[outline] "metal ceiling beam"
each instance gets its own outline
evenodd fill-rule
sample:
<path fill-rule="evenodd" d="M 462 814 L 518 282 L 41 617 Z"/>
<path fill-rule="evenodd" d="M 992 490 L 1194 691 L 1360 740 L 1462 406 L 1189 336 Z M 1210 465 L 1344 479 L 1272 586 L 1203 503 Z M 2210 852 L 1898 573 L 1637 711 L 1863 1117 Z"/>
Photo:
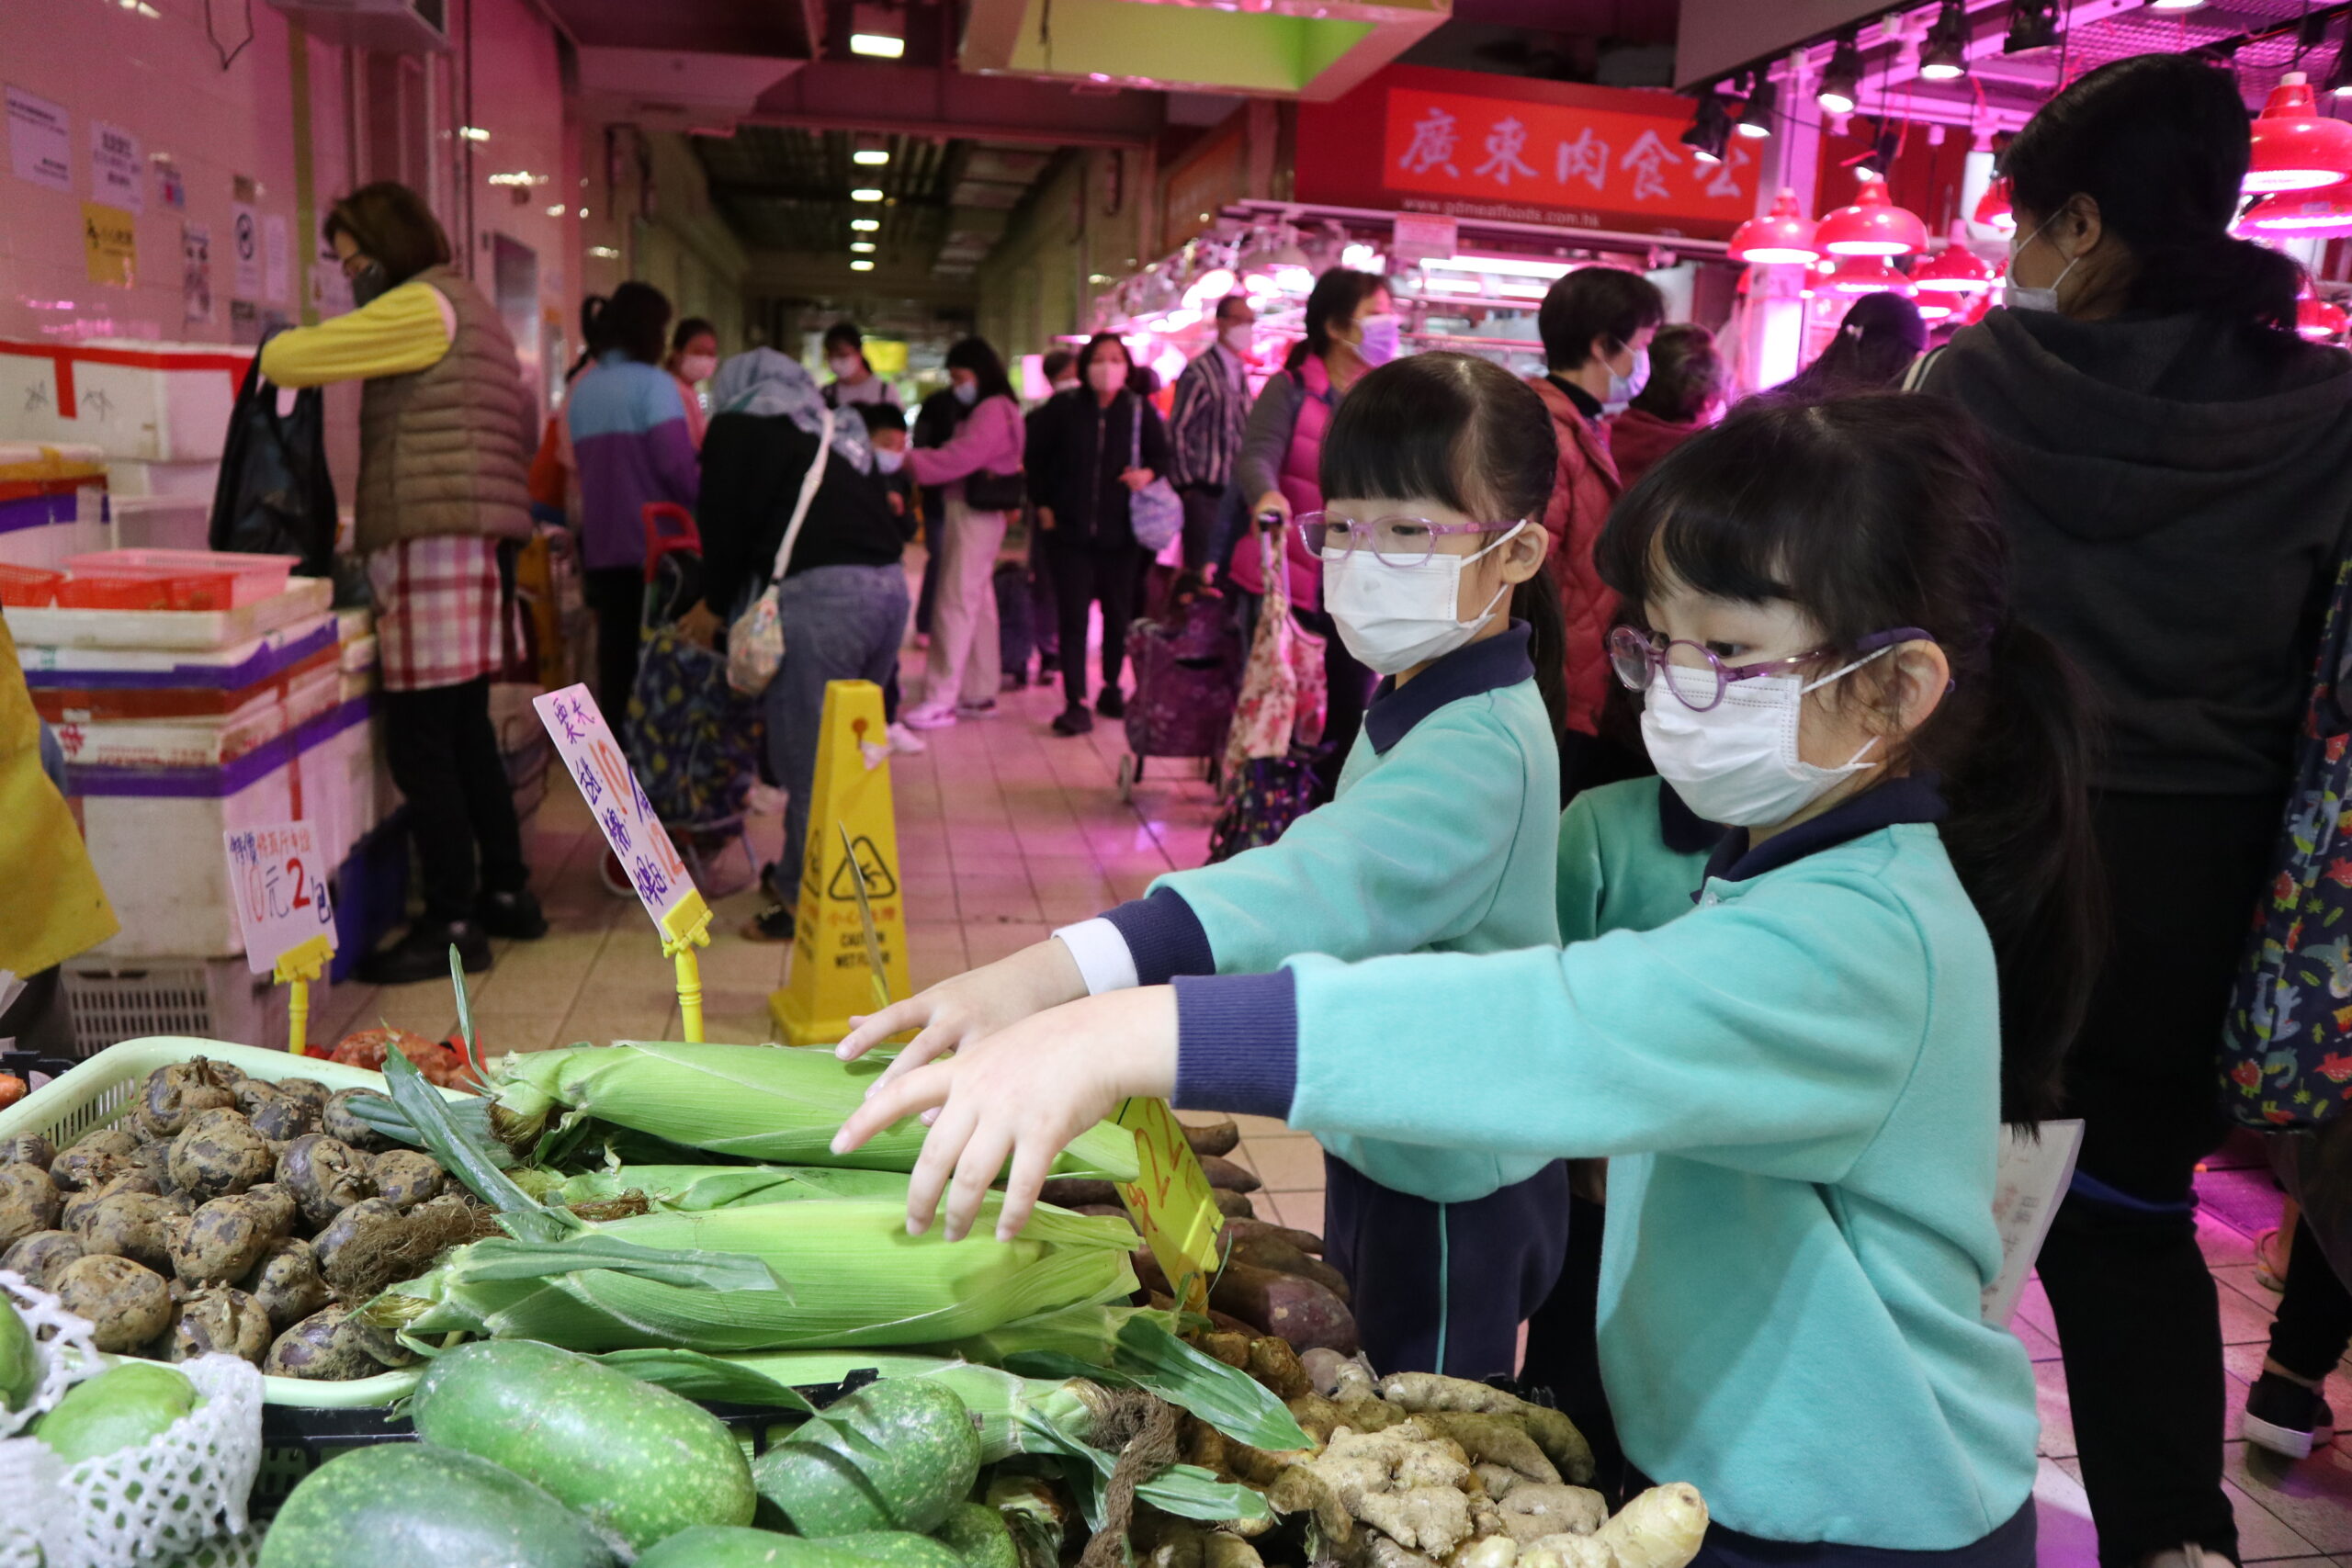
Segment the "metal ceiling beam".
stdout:
<path fill-rule="evenodd" d="M 967 75 L 950 67 L 937 70 L 859 61 L 818 61 L 765 93 L 743 123 L 820 130 L 850 129 L 941 138 L 960 138 L 1056 148 L 1067 146 L 1139 147 L 1157 138 L 1165 118 L 1160 95 L 1145 93 L 1080 94 L 1046 83 L 1008 77 Z"/>

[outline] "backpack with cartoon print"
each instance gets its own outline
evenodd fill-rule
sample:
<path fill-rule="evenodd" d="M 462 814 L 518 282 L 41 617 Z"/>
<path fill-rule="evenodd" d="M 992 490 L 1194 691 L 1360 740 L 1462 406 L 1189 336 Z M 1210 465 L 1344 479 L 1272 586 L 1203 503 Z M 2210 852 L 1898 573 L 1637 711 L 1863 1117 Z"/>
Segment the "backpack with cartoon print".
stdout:
<path fill-rule="evenodd" d="M 2254 926 L 2224 1025 L 2222 1063 L 2225 1100 L 2238 1122 L 2267 1131 L 2315 1126 L 2340 1118 L 2352 1097 L 2352 716 L 2345 706 L 2352 642 L 2352 612 L 2346 604 L 2352 558 L 2339 569 L 2324 626 L 2311 698 L 2296 747 L 2296 775 L 2274 860 L 2275 871 L 2254 914 Z"/>

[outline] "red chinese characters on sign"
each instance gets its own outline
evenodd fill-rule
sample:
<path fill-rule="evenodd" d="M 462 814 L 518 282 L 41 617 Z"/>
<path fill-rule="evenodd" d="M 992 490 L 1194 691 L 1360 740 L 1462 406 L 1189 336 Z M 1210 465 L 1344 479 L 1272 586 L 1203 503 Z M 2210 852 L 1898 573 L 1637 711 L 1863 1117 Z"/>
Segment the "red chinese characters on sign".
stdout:
<path fill-rule="evenodd" d="M 1297 184 L 1300 199 L 1584 227 L 1712 236 L 1724 233 L 1754 212 L 1759 166 L 1736 136 L 1720 162 L 1703 163 L 1679 139 L 1690 121 L 1689 103 L 1671 95 L 1541 83 L 1514 84 L 1521 96 L 1495 96 L 1491 78 L 1419 68 L 1392 67 L 1333 105 L 1302 107 Z"/>

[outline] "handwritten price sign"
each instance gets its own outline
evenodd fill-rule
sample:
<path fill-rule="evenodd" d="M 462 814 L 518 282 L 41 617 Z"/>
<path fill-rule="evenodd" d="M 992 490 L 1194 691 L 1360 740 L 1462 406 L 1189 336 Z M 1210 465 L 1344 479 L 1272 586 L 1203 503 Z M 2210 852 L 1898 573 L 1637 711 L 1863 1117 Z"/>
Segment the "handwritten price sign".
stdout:
<path fill-rule="evenodd" d="M 700 900 L 682 860 L 629 767 L 618 743 L 583 683 L 537 697 L 533 703 L 607 842 L 628 874 L 649 916 L 668 932 L 673 914 L 688 897 Z"/>
<path fill-rule="evenodd" d="M 329 954 L 334 951 L 335 931 L 327 886 L 325 859 L 317 847 L 314 824 L 299 821 L 248 829 L 231 829 L 224 834 L 239 920 L 251 970 L 256 974 L 272 973 L 282 955 L 305 943 L 323 939 Z"/>
<path fill-rule="evenodd" d="M 1166 1100 L 1132 1098 L 1122 1103 L 1113 1121 L 1136 1134 L 1140 1169 L 1138 1182 L 1119 1184 L 1125 1206 L 1185 1311 L 1206 1312 L 1208 1283 L 1218 1269 L 1218 1237 L 1224 1224 L 1204 1170 Z"/>

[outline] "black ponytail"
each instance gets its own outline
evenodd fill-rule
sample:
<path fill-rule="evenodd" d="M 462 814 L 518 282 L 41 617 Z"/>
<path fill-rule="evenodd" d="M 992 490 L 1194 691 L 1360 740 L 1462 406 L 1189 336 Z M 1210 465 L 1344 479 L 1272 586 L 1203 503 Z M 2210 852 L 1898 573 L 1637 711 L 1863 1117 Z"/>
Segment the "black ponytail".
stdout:
<path fill-rule="evenodd" d="M 1554 562 L 1549 558 L 1534 575 L 1516 586 L 1510 603 L 1510 615 L 1528 624 L 1531 629 L 1529 653 L 1533 665 L 1535 684 L 1545 707 L 1555 737 L 1566 729 L 1568 699 L 1566 671 L 1566 646 L 1563 603 Z"/>
<path fill-rule="evenodd" d="M 1848 650 L 1871 634 L 1908 626 L 1928 630 L 1951 664 L 1953 685 L 1927 722 L 1904 739 L 1892 761 L 1914 772 L 1940 773 L 1950 813 L 1940 831 L 1954 869 L 1985 925 L 1999 965 L 2003 1118 L 2020 1124 L 2047 1117 L 2103 951 L 2104 926 L 2088 792 L 2094 744 L 2083 684 L 2055 647 L 2009 615 L 2007 536 L 1995 511 L 1980 435 L 1957 409 L 1930 395 L 1875 394 L 1807 405 L 1755 399 L 1667 456 L 1618 502 L 1595 550 L 1603 579 L 1633 606 L 1647 602 L 1662 574 L 1702 593 L 1749 603 L 1787 601 L 1820 628 L 1826 646 Z M 1891 672 L 1883 662 L 1852 676 L 1858 694 Z"/>
<path fill-rule="evenodd" d="M 2020 216 L 2046 221 L 2079 195 L 2096 201 L 2102 228 L 2119 239 L 2135 264 L 2127 298 L 2130 309 L 2149 313 L 2199 313 L 2292 338 L 2302 273 L 2293 260 L 2259 244 L 2230 236 L 2250 157 L 2250 123 L 2233 69 L 2187 54 L 2148 54 L 2116 61 L 2087 73 L 2044 105 L 2003 152 L 2001 167 Z"/>

